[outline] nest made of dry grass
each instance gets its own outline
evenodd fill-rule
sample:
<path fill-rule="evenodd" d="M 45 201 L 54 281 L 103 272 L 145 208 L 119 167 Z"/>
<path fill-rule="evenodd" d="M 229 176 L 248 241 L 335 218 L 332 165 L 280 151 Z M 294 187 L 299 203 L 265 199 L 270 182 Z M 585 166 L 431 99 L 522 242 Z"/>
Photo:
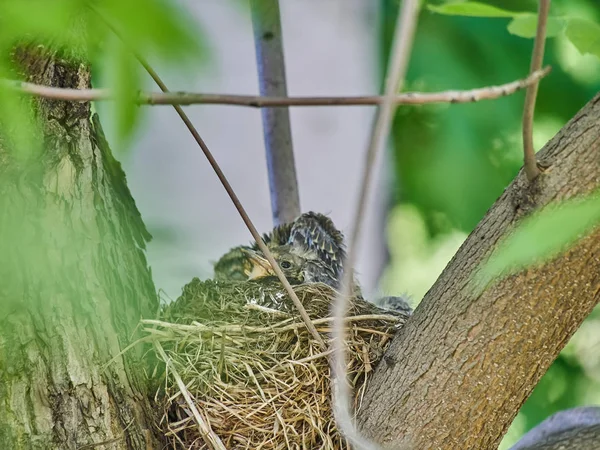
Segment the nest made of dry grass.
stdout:
<path fill-rule="evenodd" d="M 214 442 L 219 439 L 227 449 L 347 449 L 347 444 L 337 431 L 330 402 L 330 375 L 327 355 L 309 333 L 296 313 L 292 303 L 278 283 L 227 282 L 201 281 L 195 279 L 184 288 L 182 296 L 163 311 L 160 321 L 144 321 L 144 329 L 155 343 L 156 355 L 159 361 L 153 375 L 162 382 L 156 400 L 164 408 L 160 426 L 174 448 L 200 449 L 218 447 Z M 406 318 L 379 308 L 359 298 L 353 298 L 347 322 L 347 341 L 348 379 L 355 392 L 354 408 L 358 410 L 370 374 L 381 358 L 394 333 Z M 326 338 L 331 330 L 330 305 L 335 293 L 326 285 L 303 285 L 294 288 L 317 328 Z"/>

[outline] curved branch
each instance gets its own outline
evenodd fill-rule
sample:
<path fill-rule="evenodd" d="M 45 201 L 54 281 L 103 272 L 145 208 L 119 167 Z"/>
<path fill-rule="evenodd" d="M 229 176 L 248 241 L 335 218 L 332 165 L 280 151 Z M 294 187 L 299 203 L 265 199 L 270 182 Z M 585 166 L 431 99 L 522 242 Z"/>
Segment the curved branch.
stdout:
<path fill-rule="evenodd" d="M 476 448 L 481 449 L 496 448 L 518 410 L 571 336 L 600 299 L 600 230 L 596 230 L 560 256 L 539 267 L 533 267 L 481 289 L 472 283 L 473 276 L 501 240 L 522 217 L 551 202 L 589 193 L 600 186 L 600 94 L 577 114 L 537 155 L 548 169 L 544 177 L 538 177 L 532 185 L 522 171 L 490 210 L 459 250 L 390 347 L 385 363 L 378 367 L 367 390 L 359 419 L 360 427 L 368 437 L 396 445 L 408 444 L 412 448 Z"/>

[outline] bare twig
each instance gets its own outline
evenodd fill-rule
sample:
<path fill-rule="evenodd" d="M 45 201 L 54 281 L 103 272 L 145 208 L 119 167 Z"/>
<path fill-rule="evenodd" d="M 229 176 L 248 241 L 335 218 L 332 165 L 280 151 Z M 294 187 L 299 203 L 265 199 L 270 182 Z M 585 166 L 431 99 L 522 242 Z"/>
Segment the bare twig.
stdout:
<path fill-rule="evenodd" d="M 533 140 L 533 124 L 534 112 L 539 82 L 534 82 L 527 88 L 523 116 L 523 136 L 524 158 L 524 168 L 529 181 L 532 181 L 540 174 L 540 170 L 537 165 Z M 531 61 L 530 72 L 533 73 L 541 68 L 543 60 L 546 35 L 546 27 L 550 4 L 550 0 L 540 0 L 539 4 L 537 29 Z"/>
<path fill-rule="evenodd" d="M 292 106 L 296 107 L 315 106 L 359 106 L 382 105 L 385 96 L 309 97 L 270 97 L 222 94 L 210 94 L 187 92 L 173 92 L 157 93 L 141 92 L 137 100 L 138 104 L 159 105 L 193 105 L 197 104 L 226 105 L 259 108 Z M 393 102 L 397 105 L 414 105 L 444 103 L 467 103 L 494 99 L 513 94 L 536 83 L 550 72 L 551 68 L 547 66 L 530 74 L 527 78 L 496 86 L 492 86 L 467 90 L 452 90 L 432 93 L 410 92 L 394 95 Z M 105 101 L 114 100 L 115 96 L 110 89 L 79 89 L 59 88 L 12 80 L 0 80 L 0 84 L 23 93 L 51 99 L 70 101 Z"/>
<path fill-rule="evenodd" d="M 198 426 L 201 435 L 204 439 L 206 444 L 213 449 L 218 450 L 226 450 L 226 448 L 221 440 L 212 430 L 209 423 L 207 423 L 201 415 L 192 399 L 188 390 L 175 368 L 170 363 L 170 359 L 166 354 L 160 342 L 154 340 L 154 346 L 166 364 L 168 370 L 170 370 L 174 377 L 181 393 L 190 408 Z"/>
<path fill-rule="evenodd" d="M 376 447 L 360 434 L 354 425 L 352 419 L 349 387 L 345 381 L 345 327 L 343 319 L 346 312 L 346 303 L 350 294 L 358 241 L 364 217 L 366 213 L 366 201 L 370 191 L 372 174 L 377 156 L 385 145 L 395 111 L 394 96 L 402 89 L 410 55 L 419 11 L 419 0 L 404 0 L 398 12 L 384 89 L 384 99 L 377 111 L 372 130 L 362 177 L 361 189 L 356 207 L 348 254 L 345 264 L 341 292 L 336 298 L 334 309 L 334 352 L 332 360 L 332 371 L 336 381 L 335 385 L 334 400 L 336 419 L 341 429 L 355 447 L 371 449 Z"/>
<path fill-rule="evenodd" d="M 219 165 L 187 115 L 179 105 L 172 105 L 200 147 L 204 154 L 226 191 L 238 212 L 264 255 L 268 260 L 285 289 L 292 300 L 307 328 L 317 342 L 325 349 L 326 345 L 319 333 L 311 321 L 309 316 L 296 294 L 258 232 L 241 203 Z M 168 88 L 147 61 L 140 55 L 135 50 L 131 49 L 136 58 L 163 92 L 168 92 Z M 94 8 L 96 12 L 104 21 L 107 25 L 119 38 L 125 42 L 119 31 L 115 29 L 109 21 L 105 19 L 101 13 Z"/>
<path fill-rule="evenodd" d="M 266 152 L 273 220 L 275 226 L 285 223 L 290 223 L 298 217 L 301 211 L 291 131 L 289 111 L 287 108 L 264 108 L 262 113 L 264 137 Z M 279 0 L 252 0 L 251 4 L 260 92 L 262 96 L 287 96 L 286 77 L 279 4 Z"/>

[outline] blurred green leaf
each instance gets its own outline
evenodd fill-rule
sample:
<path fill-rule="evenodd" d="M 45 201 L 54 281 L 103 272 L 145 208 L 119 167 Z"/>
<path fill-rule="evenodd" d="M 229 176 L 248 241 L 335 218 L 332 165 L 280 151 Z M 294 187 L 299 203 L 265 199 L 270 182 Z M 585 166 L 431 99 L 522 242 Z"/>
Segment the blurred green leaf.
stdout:
<path fill-rule="evenodd" d="M 116 90 L 117 100 L 114 104 L 114 111 L 110 116 L 119 141 L 117 146 L 122 147 L 130 140 L 139 122 L 141 110 L 136 103 L 137 95 L 142 87 L 142 67 L 135 57 L 136 53 L 147 59 L 154 58 L 164 62 L 175 63 L 181 67 L 200 62 L 204 54 L 195 24 L 173 4 L 157 0 L 106 0 L 91 9 L 97 14 L 95 18 L 117 33 L 117 39 L 112 33 L 108 35 L 101 54 L 103 71 L 107 72 L 108 86 Z"/>
<path fill-rule="evenodd" d="M 508 25 L 508 31 L 514 35 L 525 38 L 535 38 L 537 27 L 537 14 L 529 13 L 523 13 L 515 17 Z M 561 33 L 565 26 L 565 20 L 560 17 L 549 17 L 547 22 L 546 35 L 548 37 L 554 37 Z"/>
<path fill-rule="evenodd" d="M 0 140 L 4 140 L 3 147 L 11 149 L 15 157 L 25 160 L 40 153 L 42 140 L 40 136 L 40 130 L 36 123 L 29 107 L 30 97 L 24 96 L 8 86 L 0 84 Z M 0 78 L 10 78 L 12 73 L 10 69 L 9 62 L 4 59 L 0 59 Z"/>
<path fill-rule="evenodd" d="M 600 58 L 600 25 L 588 20 L 577 18 L 569 18 L 568 20 L 565 34 L 582 55 L 589 53 L 594 55 Z"/>
<path fill-rule="evenodd" d="M 596 194 L 582 200 L 578 199 L 572 200 L 553 206 L 548 207 L 522 221 L 498 248 L 483 267 L 481 273 L 484 280 L 490 280 L 502 275 L 506 275 L 522 269 L 533 264 L 538 264 L 556 255 L 566 247 L 585 235 L 591 228 L 600 222 L 600 197 Z"/>
<path fill-rule="evenodd" d="M 146 57 L 154 55 L 167 62 L 176 61 L 180 64 L 186 62 L 198 62 L 204 53 L 197 25 L 191 19 L 189 15 L 184 13 L 175 3 L 159 0 L 104 0 L 95 6 L 118 32 L 122 35 L 127 45 Z"/>
<path fill-rule="evenodd" d="M 40 131 L 33 119 L 27 104 L 20 94 L 5 87 L 0 87 L 0 131 L 0 141 L 3 140 L 7 143 L 6 148 L 10 148 L 17 158 L 26 160 L 38 154 L 41 149 L 41 145 Z"/>
<path fill-rule="evenodd" d="M 113 126 L 116 131 L 118 141 L 117 148 L 121 148 L 127 144 L 133 133 L 140 118 L 140 107 L 136 103 L 137 95 L 141 89 L 141 66 L 135 59 L 132 53 L 123 43 L 118 40 L 113 39 L 114 46 L 114 50 L 108 53 L 109 59 L 107 62 L 108 70 L 110 79 L 114 80 L 116 99 L 113 103 L 113 114 L 110 116 L 114 122 Z"/>
<path fill-rule="evenodd" d="M 85 36 L 78 27 L 83 4 L 83 0 L 62 0 L 49 3 L 43 0 L 3 0 L 0 5 L 0 45 L 4 48 L 14 45 L 18 42 L 28 40 L 50 44 L 55 48 L 59 49 L 72 48 L 80 52 L 85 41 Z"/>
<path fill-rule="evenodd" d="M 153 63 L 180 67 L 183 72 L 202 62 L 206 53 L 199 28 L 192 18 L 172 2 L 165 0 L 58 0 L 51 2 L 43 0 L 0 0 L 0 54 L 6 58 L 1 77 L 14 78 L 17 71 L 7 56 L 12 54 L 15 46 L 26 44 L 42 45 L 50 54 L 57 50 L 59 57 L 77 63 L 91 63 L 95 73 L 100 72 L 108 75 L 102 79 L 109 81 L 108 87 L 116 91 L 118 99 L 110 116 L 122 145 L 131 137 L 139 121 L 139 109 L 135 103 L 136 96 L 141 87 L 142 72 L 138 62 L 133 57 L 135 51 Z M 31 150 L 41 141 L 36 138 L 28 102 L 21 101 L 16 93 L 3 91 L 0 107 L 0 122 L 7 139 L 22 153 L 26 147 Z M 116 45 L 113 31 L 117 32 L 124 40 Z"/>
<path fill-rule="evenodd" d="M 448 3 L 441 5 L 427 5 L 427 7 L 430 11 L 446 15 L 452 15 L 476 17 L 514 17 L 519 13 L 517 13 L 501 9 L 497 7 L 482 3 L 476 2 L 462 2 L 458 3 Z"/>

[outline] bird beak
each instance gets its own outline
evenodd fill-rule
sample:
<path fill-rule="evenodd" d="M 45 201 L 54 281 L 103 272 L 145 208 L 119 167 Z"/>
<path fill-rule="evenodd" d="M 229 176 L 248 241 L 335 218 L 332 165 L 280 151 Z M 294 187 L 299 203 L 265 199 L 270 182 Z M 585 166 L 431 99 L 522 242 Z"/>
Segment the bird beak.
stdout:
<path fill-rule="evenodd" d="M 244 271 L 247 276 L 249 280 L 253 280 L 270 276 L 275 275 L 272 267 L 268 260 L 256 252 L 252 250 L 248 250 L 244 249 L 244 254 L 245 252 L 248 257 L 251 263 L 250 267 L 245 269 Z"/>

